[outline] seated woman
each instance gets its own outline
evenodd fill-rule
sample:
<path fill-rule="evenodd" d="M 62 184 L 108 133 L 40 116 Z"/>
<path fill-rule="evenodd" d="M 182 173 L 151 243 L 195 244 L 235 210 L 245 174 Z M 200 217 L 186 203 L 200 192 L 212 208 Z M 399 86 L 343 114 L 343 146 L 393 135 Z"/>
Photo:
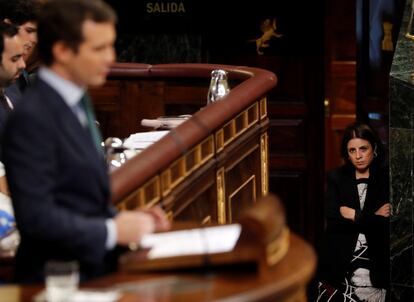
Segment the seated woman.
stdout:
<path fill-rule="evenodd" d="M 319 292 L 317 301 L 385 301 L 389 282 L 389 217 L 390 213 L 389 192 L 389 179 L 388 170 L 384 162 L 384 154 L 381 142 L 370 126 L 360 123 L 354 123 L 346 128 L 341 147 L 341 155 L 345 161 L 344 165 L 328 173 L 327 180 L 326 209 L 326 238 L 320 255 L 319 278 Z"/>

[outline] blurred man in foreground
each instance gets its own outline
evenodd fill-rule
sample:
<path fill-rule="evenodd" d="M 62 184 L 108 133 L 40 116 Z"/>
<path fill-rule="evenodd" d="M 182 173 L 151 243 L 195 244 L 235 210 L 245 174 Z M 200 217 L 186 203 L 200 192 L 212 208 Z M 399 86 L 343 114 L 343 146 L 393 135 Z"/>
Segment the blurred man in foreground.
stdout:
<path fill-rule="evenodd" d="M 103 85 L 110 65 L 115 59 L 114 49 L 116 16 L 112 9 L 100 0 L 49 0 L 43 7 L 38 19 L 38 46 L 40 58 L 44 66 L 38 71 L 38 79 L 23 95 L 25 101 L 20 103 L 11 114 L 4 131 L 3 154 L 18 227 L 21 237 L 21 243 L 16 254 L 16 267 L 17 281 L 24 282 L 42 281 L 44 264 L 50 259 L 67 261 L 76 260 L 80 263 L 81 278 L 85 279 L 98 276 L 115 270 L 118 252 L 117 246 L 126 246 L 132 243 L 138 243 L 143 235 L 154 231 L 169 229 L 169 224 L 163 211 L 157 208 L 145 211 L 125 211 L 117 213 L 110 203 L 110 188 L 106 165 L 100 144 L 100 135 L 94 123 L 94 116 L 86 91 L 89 85 Z"/>

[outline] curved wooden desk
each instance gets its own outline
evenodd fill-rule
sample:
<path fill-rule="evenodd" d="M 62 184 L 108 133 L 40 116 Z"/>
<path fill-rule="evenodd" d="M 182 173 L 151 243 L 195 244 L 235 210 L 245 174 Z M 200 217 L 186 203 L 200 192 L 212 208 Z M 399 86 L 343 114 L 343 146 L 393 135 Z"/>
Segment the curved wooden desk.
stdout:
<path fill-rule="evenodd" d="M 260 275 L 252 270 L 234 267 L 230 270 L 218 269 L 207 269 L 189 272 L 146 274 L 115 274 L 83 285 L 86 291 L 89 288 L 109 289 L 112 287 L 122 285 L 129 290 L 123 294 L 119 302 L 138 302 L 195 301 L 199 302 L 204 301 L 240 302 L 247 301 L 293 301 L 297 302 L 306 301 L 306 285 L 314 272 L 316 261 L 315 254 L 308 244 L 295 235 L 291 233 L 290 248 L 286 256 L 276 265 Z M 27 302 L 32 301 L 33 297 L 43 289 L 41 286 L 5 286 L 0 288 L 1 302 Z"/>
<path fill-rule="evenodd" d="M 266 131 L 269 125 L 266 103 L 266 94 L 277 84 L 277 78 L 272 72 L 257 68 L 223 65 L 201 64 L 174 64 L 152 65 L 129 63 L 118 63 L 112 66 L 107 83 L 102 87 L 90 90 L 104 136 L 118 136 L 123 138 L 132 133 L 151 130 L 140 126 L 141 119 L 174 114 L 192 114 L 191 118 L 186 121 L 112 173 L 112 200 L 121 209 L 131 209 L 139 207 L 148 207 L 158 204 L 162 206 L 174 221 L 196 221 L 204 223 L 228 223 L 237 220 L 239 213 L 268 192 L 268 136 Z M 231 89 L 229 94 L 221 100 L 206 107 L 206 99 L 211 73 L 215 69 L 223 69 L 227 71 Z"/>

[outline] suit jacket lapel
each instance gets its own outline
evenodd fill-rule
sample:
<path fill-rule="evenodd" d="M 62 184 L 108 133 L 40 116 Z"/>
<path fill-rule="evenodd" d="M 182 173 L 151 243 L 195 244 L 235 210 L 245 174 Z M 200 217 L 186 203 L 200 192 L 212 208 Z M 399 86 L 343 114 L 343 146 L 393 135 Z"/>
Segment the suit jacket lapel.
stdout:
<path fill-rule="evenodd" d="M 96 163 L 101 175 L 107 177 L 107 172 L 105 168 L 104 158 L 98 154 L 98 151 L 93 143 L 92 138 L 88 130 L 83 127 L 76 116 L 60 96 L 59 94 L 43 81 L 39 80 L 40 84 L 45 86 L 44 91 L 47 91 L 48 95 L 46 98 L 51 109 L 55 111 L 57 118 L 57 124 L 61 127 L 62 135 L 74 146 L 82 153 L 82 156 L 87 157 L 91 162 Z"/>
<path fill-rule="evenodd" d="M 22 94 L 17 84 L 18 83 L 14 83 L 6 88 L 5 89 L 5 94 L 13 104 L 13 106 L 15 106 L 17 101 L 22 97 Z"/>

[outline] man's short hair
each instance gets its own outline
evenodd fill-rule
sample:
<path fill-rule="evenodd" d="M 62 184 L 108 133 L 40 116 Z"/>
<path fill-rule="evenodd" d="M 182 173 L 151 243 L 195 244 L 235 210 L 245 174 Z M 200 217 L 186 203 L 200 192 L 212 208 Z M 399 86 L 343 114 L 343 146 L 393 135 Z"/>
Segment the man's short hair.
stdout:
<path fill-rule="evenodd" d="M 47 65 L 53 64 L 53 59 L 52 49 L 54 44 L 60 41 L 64 43 L 74 51 L 77 52 L 79 46 L 82 42 L 84 38 L 82 32 L 82 28 L 84 21 L 89 20 L 99 23 L 116 22 L 116 14 L 112 8 L 101 0 L 49 0 L 43 6 L 38 15 L 38 48 L 40 60 Z"/>
<path fill-rule="evenodd" d="M 0 43 L 0 65 L 2 65 L 2 56 L 4 49 L 4 43 L 5 37 L 9 37 L 10 38 L 15 36 L 18 32 L 18 28 L 14 25 L 0 21 L 0 38 L 1 36 Z"/>
<path fill-rule="evenodd" d="M 0 20 L 9 19 L 11 23 L 15 24 L 19 26 L 27 22 L 36 22 L 37 18 L 37 13 L 40 8 L 40 4 L 39 0 L 0 0 Z"/>

